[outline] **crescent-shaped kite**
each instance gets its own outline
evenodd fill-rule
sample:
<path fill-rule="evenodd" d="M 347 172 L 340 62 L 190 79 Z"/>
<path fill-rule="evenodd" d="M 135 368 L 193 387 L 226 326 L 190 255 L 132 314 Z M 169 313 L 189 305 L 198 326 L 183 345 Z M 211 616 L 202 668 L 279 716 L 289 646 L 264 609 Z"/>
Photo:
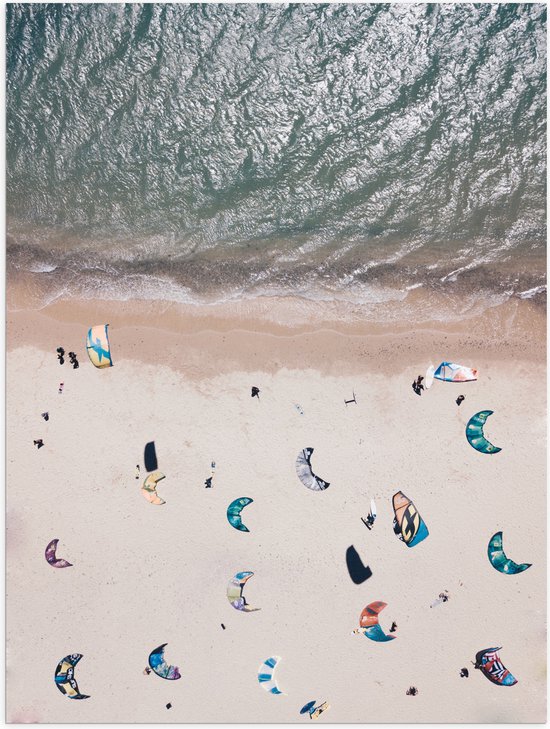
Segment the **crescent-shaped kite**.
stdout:
<path fill-rule="evenodd" d="M 159 497 L 156 491 L 156 487 L 157 483 L 165 478 L 164 474 L 158 470 L 157 470 L 147 475 L 141 488 L 141 492 L 146 500 L 155 505 L 162 505 L 166 503 L 163 499 Z"/>
<path fill-rule="evenodd" d="M 501 451 L 502 449 L 493 445 L 485 438 L 483 428 L 488 417 L 494 413 L 490 410 L 485 410 L 477 413 L 471 417 L 466 426 L 466 436 L 468 441 L 473 448 L 482 453 L 489 454 L 495 454 Z"/>
<path fill-rule="evenodd" d="M 248 497 L 241 497 L 231 502 L 227 509 L 227 518 L 231 526 L 238 530 L 245 532 L 249 532 L 249 529 L 242 523 L 241 512 L 247 505 L 253 502 L 253 499 Z"/>
<path fill-rule="evenodd" d="M 361 633 L 371 640 L 377 642 L 387 642 L 392 640 L 397 636 L 387 635 L 379 624 L 379 613 L 388 605 L 384 602 L 380 601 L 375 601 L 366 606 L 363 610 L 360 616 L 360 628 L 353 632 Z"/>
<path fill-rule="evenodd" d="M 177 666 L 171 665 L 166 663 L 164 657 L 164 649 L 167 644 L 167 642 L 154 649 L 149 655 L 148 661 L 150 667 L 154 672 L 155 674 L 164 679 L 171 680 L 176 680 L 181 678 L 181 675 Z"/>
<path fill-rule="evenodd" d="M 250 612 L 260 610 L 260 608 L 256 608 L 249 605 L 243 595 L 243 590 L 246 583 L 255 573 L 248 571 L 246 571 L 236 573 L 234 577 L 229 581 L 227 589 L 227 597 L 232 606 L 239 611 Z"/>
<path fill-rule="evenodd" d="M 508 558 L 503 550 L 502 530 L 493 535 L 489 541 L 488 548 L 488 558 L 494 568 L 498 571 L 504 574 L 517 574 L 526 570 L 532 565 L 529 563 L 523 563 L 519 564 Z"/>
<path fill-rule="evenodd" d="M 56 568 L 63 568 L 73 566 L 72 564 L 64 559 L 56 557 L 56 550 L 59 539 L 53 539 L 47 546 L 45 552 L 45 557 L 47 562 L 52 566 Z"/>
<path fill-rule="evenodd" d="M 413 503 L 403 492 L 400 491 L 393 495 L 393 506 L 395 514 L 394 521 L 394 531 L 401 540 L 409 547 L 413 547 L 425 539 L 429 534 L 428 528 Z"/>
<path fill-rule="evenodd" d="M 325 490 L 329 487 L 330 483 L 317 476 L 313 471 L 311 467 L 311 455 L 315 452 L 313 448 L 308 447 L 303 449 L 299 454 L 296 460 L 296 470 L 298 477 L 304 486 L 315 491 Z"/>
<path fill-rule="evenodd" d="M 490 648 L 479 651 L 476 655 L 476 660 L 474 667 L 481 670 L 484 675 L 492 682 L 501 686 L 510 686 L 515 685 L 518 681 L 502 663 L 498 652 L 502 648 Z"/>
<path fill-rule="evenodd" d="M 96 368 L 104 368 L 113 366 L 110 350 L 110 346 L 108 334 L 108 324 L 92 326 L 88 331 L 86 343 L 86 349 L 90 360 Z"/>
<path fill-rule="evenodd" d="M 58 664 L 55 670 L 54 679 L 56 685 L 60 692 L 71 699 L 86 699 L 91 697 L 80 693 L 77 682 L 74 676 L 74 670 L 77 664 L 83 656 L 80 654 L 70 654 L 63 658 Z"/>
<path fill-rule="evenodd" d="M 278 687 L 273 678 L 273 674 L 276 666 L 281 659 L 279 656 L 274 656 L 265 660 L 261 665 L 258 671 L 258 681 L 263 689 L 273 694 L 281 694 L 283 693 Z"/>

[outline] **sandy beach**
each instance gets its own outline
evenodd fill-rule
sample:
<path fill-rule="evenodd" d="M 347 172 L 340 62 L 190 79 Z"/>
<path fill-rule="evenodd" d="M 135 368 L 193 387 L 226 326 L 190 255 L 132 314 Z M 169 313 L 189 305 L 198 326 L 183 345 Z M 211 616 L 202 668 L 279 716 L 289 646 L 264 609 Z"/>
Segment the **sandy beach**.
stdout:
<path fill-rule="evenodd" d="M 158 309 L 141 304 L 87 301 L 8 312 L 7 397 L 7 722 L 308 722 L 298 711 L 310 699 L 332 705 L 320 722 L 544 722 L 546 717 L 545 314 L 523 301 L 500 313 L 510 325 L 501 338 L 488 338 L 489 317 L 449 330 L 432 322 L 418 326 L 328 325 L 329 317 L 292 328 L 238 310 Z M 429 537 L 411 550 L 392 533 L 392 495 L 400 489 L 413 500 L 428 527 Z M 460 385 L 437 382 L 419 398 L 410 389 L 413 378 L 444 359 L 479 368 L 479 381 Z M 160 468 L 166 477 L 157 488 L 166 505 L 154 506 L 144 499 L 134 473 L 138 462 L 144 476 L 143 447 L 154 439 Z M 353 634 L 364 606 L 378 599 L 389 604 L 379 619 L 386 631 L 395 620 L 397 640 L 379 644 Z M 90 325 L 109 321 L 114 367 L 97 371 L 86 358 L 85 337 Z M 519 683 L 509 689 L 493 685 L 471 665 L 477 651 L 494 646 Z M 68 701 L 53 685 L 54 668 L 66 654 L 84 654 L 74 673 L 86 701 Z M 493 410 L 485 435 L 503 450 L 494 456 L 478 454 L 465 439 L 465 422 L 483 408 Z M 487 558 L 487 540 L 502 529 L 506 554 L 533 567 L 516 576 L 497 573 Z M 304 447 L 313 447 L 313 471 L 331 483 L 327 491 L 311 492 L 296 478 L 295 459 Z M 181 681 L 168 681 L 143 673 L 150 650 L 166 642 L 166 660 L 180 667 Z M 227 582 L 236 572 L 254 571 L 244 591 L 249 604 L 262 609 L 248 614 L 233 609 L 226 597 Z M 284 695 L 270 696 L 257 682 L 259 664 L 273 654 L 283 658 L 274 673 Z M 373 573 L 361 586 L 351 582 L 344 556 L 352 544 Z M 244 495 L 254 500 L 242 513 L 249 534 L 232 529 L 225 516 L 229 502 Z M 44 548 L 57 537 L 59 554 L 74 566 L 55 570 L 44 559 Z M 58 364 L 55 349 L 77 352 L 80 369 Z M 373 497 L 379 514 L 371 532 L 362 525 Z M 449 590 L 448 602 L 429 608 L 442 590 Z M 214 460 L 213 489 L 203 487 Z M 250 396 L 252 385 L 260 387 L 260 400 Z M 35 438 L 44 438 L 42 450 L 32 447 Z"/>

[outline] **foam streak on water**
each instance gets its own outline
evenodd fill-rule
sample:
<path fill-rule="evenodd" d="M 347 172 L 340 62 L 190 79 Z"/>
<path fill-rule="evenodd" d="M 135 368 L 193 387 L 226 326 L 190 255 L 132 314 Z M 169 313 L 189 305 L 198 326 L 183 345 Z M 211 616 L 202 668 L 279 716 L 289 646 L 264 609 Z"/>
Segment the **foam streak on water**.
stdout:
<path fill-rule="evenodd" d="M 31 274 L 54 295 L 128 297 L 147 290 L 169 299 L 197 301 L 269 294 L 371 300 L 416 287 L 537 298 L 545 297 L 546 55 L 546 9 L 544 5 L 481 4 L 261 5 L 8 5 L 7 10 L 7 161 L 8 275 Z"/>

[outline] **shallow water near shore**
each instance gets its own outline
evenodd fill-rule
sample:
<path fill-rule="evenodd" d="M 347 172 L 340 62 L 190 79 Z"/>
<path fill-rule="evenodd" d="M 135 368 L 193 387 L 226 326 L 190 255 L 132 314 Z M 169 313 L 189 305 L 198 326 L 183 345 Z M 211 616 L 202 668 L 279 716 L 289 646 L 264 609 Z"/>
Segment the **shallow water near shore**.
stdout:
<path fill-rule="evenodd" d="M 158 299 L 183 303 L 209 303 L 268 296 L 296 296 L 312 300 L 343 300 L 369 307 L 401 299 L 415 287 L 455 298 L 445 315 L 449 320 L 473 294 L 491 307 L 496 298 L 527 297 L 546 304 L 545 191 L 546 8 L 541 5 L 150 5 L 7 6 L 7 159 L 8 277 L 28 274 L 39 281 L 35 288 L 37 307 L 57 298 Z"/>

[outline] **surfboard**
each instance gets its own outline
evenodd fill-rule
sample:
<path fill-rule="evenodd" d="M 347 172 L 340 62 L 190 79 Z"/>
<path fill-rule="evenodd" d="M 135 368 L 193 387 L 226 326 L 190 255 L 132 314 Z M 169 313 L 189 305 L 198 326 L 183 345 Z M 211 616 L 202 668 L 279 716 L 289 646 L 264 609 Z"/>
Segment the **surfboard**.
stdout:
<path fill-rule="evenodd" d="M 425 380 L 425 389 L 430 389 L 433 383 L 435 370 L 434 365 L 430 364 L 426 371 Z"/>

